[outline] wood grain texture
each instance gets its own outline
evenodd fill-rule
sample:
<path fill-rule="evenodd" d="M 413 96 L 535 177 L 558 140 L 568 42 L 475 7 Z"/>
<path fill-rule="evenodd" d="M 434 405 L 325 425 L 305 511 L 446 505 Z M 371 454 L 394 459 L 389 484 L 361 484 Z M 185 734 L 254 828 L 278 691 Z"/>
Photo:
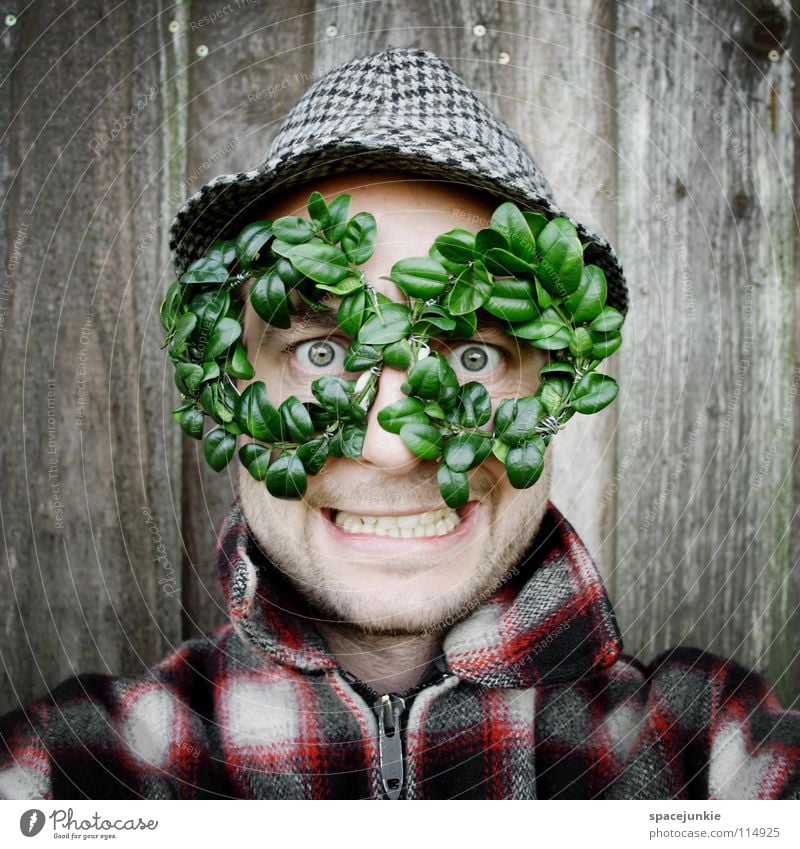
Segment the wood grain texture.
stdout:
<path fill-rule="evenodd" d="M 800 687 L 796 658 L 798 588 L 790 535 L 797 497 L 792 488 L 797 377 L 794 360 L 795 243 L 797 231 L 792 182 L 796 126 L 790 115 L 792 65 L 786 53 L 773 62 L 747 38 L 758 23 L 747 8 L 735 2 L 714 4 L 713 17 L 703 3 L 619 2 L 616 53 L 620 216 L 618 246 L 631 283 L 633 304 L 627 337 L 619 356 L 624 391 L 620 397 L 619 451 L 632 459 L 619 482 L 613 589 L 628 648 L 646 659 L 676 642 L 706 647 L 765 671 L 784 698 L 795 697 Z"/>
<path fill-rule="evenodd" d="M 139 3 L 135 17 L 124 8 L 109 16 L 39 1 L 2 38 L 8 78 L 2 90 L 8 122 L 4 137 L 7 184 L 4 200 L 5 243 L 16 255 L 0 356 L 4 390 L 0 397 L 0 414 L 9 431 L 0 448 L 3 544 L 0 573 L 3 625 L 1 711 L 33 697 L 69 675 L 87 671 L 139 674 L 181 638 L 179 582 L 169 596 L 164 591 L 167 566 L 176 562 L 177 534 L 168 482 L 180 468 L 175 439 L 162 439 L 162 411 L 150 402 L 162 372 L 152 314 L 159 253 L 137 253 L 137 233 L 145 227 L 163 185 L 162 167 L 170 155 L 162 124 L 172 105 L 170 92 L 163 89 L 162 30 L 158 3 Z M 145 504 L 152 512 L 158 532 L 149 527 L 141 510 Z"/>
<path fill-rule="evenodd" d="M 231 11 L 221 14 L 225 4 L 210 2 L 192 2 L 189 26 L 191 91 L 187 114 L 188 158 L 185 195 L 174 206 L 173 214 L 185 199 L 218 174 L 250 170 L 263 160 L 267 147 L 290 108 L 314 80 L 312 32 L 314 17 L 314 3 L 291 0 L 229 4 Z M 218 530 L 237 492 L 238 460 L 217 475 L 203 459 L 201 443 L 186 437 L 184 441 L 183 498 L 182 528 L 186 544 L 184 605 L 186 637 L 205 632 L 229 621 L 217 575 L 214 554 Z M 199 47 L 209 49 L 204 59 L 198 56 Z"/>
<path fill-rule="evenodd" d="M 615 242 L 616 207 L 612 88 L 612 3 L 593 0 L 548 2 L 546 12 L 528 4 L 503 4 L 498 50 L 508 54 L 508 64 L 501 65 L 502 117 L 516 130 L 535 157 L 562 208 Z M 613 565 L 611 540 L 614 502 L 614 432 L 618 408 L 616 404 L 596 415 L 576 415 L 553 442 L 553 469 L 552 500 L 564 512 L 586 544 L 602 573 L 609 576 Z M 600 369 L 613 375 L 616 369 L 614 358 Z"/>

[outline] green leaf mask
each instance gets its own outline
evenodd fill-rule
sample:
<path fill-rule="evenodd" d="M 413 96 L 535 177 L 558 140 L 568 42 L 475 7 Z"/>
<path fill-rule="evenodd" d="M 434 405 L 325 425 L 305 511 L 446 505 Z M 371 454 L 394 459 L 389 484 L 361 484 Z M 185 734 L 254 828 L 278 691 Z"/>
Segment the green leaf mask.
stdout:
<path fill-rule="evenodd" d="M 365 211 L 348 218 L 350 195 L 339 195 L 328 204 L 318 191 L 308 198 L 309 219 L 293 216 L 248 224 L 235 238 L 213 244 L 170 288 L 159 312 L 182 403 L 172 414 L 185 433 L 204 442 L 206 460 L 218 472 L 235 456 L 238 435 L 249 437 L 238 450 L 240 461 L 277 498 L 302 499 L 309 475 L 318 475 L 328 457 L 359 458 L 366 433 L 366 414 L 373 402 L 383 365 L 408 373 L 402 388 L 407 397 L 378 410 L 378 425 L 401 438 L 415 456 L 439 464 L 437 479 L 444 502 L 454 510 L 469 501 L 469 472 L 492 456 L 504 463 L 511 486 L 529 488 L 541 477 L 547 445 L 574 413 L 590 414 L 606 408 L 618 394 L 617 382 L 594 369 L 620 346 L 623 314 L 606 303 L 606 279 L 601 268 L 583 263 L 584 248 L 570 220 L 521 211 L 512 202 L 497 206 L 489 226 L 474 234 L 458 228 L 436 237 L 428 256 L 403 259 L 394 264 L 388 277 L 407 297 L 407 304 L 396 303 L 376 291 L 359 268 L 372 257 L 377 237 L 375 217 Z M 255 373 L 241 340 L 243 303 L 231 298 L 231 292 L 252 278 L 249 299 L 254 310 L 269 326 L 290 328 L 296 299 L 318 310 L 330 309 L 325 302 L 331 295 L 341 298 L 336 315 L 340 329 L 351 341 L 343 364 L 348 372 L 362 372 L 357 381 L 325 375 L 310 386 L 315 401 L 302 402 L 292 395 L 275 408 L 262 381 L 252 382 L 240 393 L 235 380 L 251 380 Z M 435 337 L 466 340 L 475 334 L 481 312 L 502 320 L 510 336 L 551 353 L 551 362 L 539 370 L 540 385 L 534 395 L 502 401 L 494 411 L 486 388 L 476 380 L 460 385 L 453 369 L 428 343 Z M 203 437 L 205 416 L 217 423 Z"/>

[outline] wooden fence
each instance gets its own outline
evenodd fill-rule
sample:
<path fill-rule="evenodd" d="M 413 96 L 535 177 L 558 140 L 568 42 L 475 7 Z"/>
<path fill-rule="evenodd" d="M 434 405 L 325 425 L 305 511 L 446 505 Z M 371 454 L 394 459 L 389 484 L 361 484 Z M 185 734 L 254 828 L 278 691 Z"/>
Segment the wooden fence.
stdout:
<path fill-rule="evenodd" d="M 0 487 L 0 713 L 78 671 L 138 675 L 183 639 L 226 622 L 212 557 L 217 528 L 235 493 L 232 473 L 211 474 L 168 416 L 177 398 L 161 344 L 158 305 L 172 278 L 166 230 L 182 201 L 215 175 L 254 167 L 290 107 L 322 71 L 343 60 L 394 44 L 438 51 L 530 146 L 564 207 L 608 235 L 626 266 L 632 300 L 623 347 L 608 364 L 622 385 L 619 400 L 600 415 L 574 418 L 555 444 L 557 466 L 553 499 L 579 530 L 606 576 L 629 651 L 646 660 L 676 642 L 711 648 L 765 672 L 787 704 L 800 695 L 800 663 L 797 652 L 800 543 L 798 436 L 798 222 L 800 79 L 798 72 L 800 18 L 787 1 L 613 0 L 443 0 L 436 2 L 293 0 L 125 3 L 39 0 L 0 24 L 4 279 L 0 293 Z"/>

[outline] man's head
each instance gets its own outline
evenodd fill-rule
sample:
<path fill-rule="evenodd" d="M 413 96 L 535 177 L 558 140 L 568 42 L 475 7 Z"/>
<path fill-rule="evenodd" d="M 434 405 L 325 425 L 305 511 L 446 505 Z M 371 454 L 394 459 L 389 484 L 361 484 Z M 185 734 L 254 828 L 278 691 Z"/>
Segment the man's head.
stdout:
<path fill-rule="evenodd" d="M 595 413 L 616 396 L 616 383 L 592 372 L 598 362 L 616 350 L 628 297 L 621 266 L 608 241 L 568 216 L 556 204 L 545 176 L 512 130 L 488 110 L 443 59 L 423 50 L 391 48 L 339 65 L 313 84 L 289 113 L 256 169 L 216 177 L 185 203 L 172 222 L 170 246 L 177 275 L 195 293 L 198 283 L 228 282 L 226 256 L 244 251 L 249 269 L 248 238 L 232 247 L 246 225 L 259 217 L 304 216 L 310 191 L 352 195 L 351 213 L 367 210 L 377 218 L 378 248 L 362 268 L 379 294 L 403 301 L 395 283 L 383 280 L 397 260 L 425 256 L 436 237 L 455 229 L 481 230 L 503 200 L 515 223 L 500 222 L 500 257 L 490 257 L 497 233 L 477 253 L 482 270 L 464 279 L 478 288 L 491 263 L 526 279 L 507 282 L 490 311 L 515 323 L 514 333 L 540 347 L 515 342 L 494 319 L 468 340 L 431 343 L 456 371 L 457 383 L 484 383 L 494 412 L 502 399 L 524 399 L 536 391 L 546 348 L 576 365 L 553 362 L 540 398 L 508 402 L 491 441 L 492 453 L 469 473 L 470 502 L 454 514 L 442 500 L 460 504 L 466 490 L 463 456 L 452 466 L 444 451 L 456 429 L 437 430 L 424 412 L 430 439 L 422 454 L 440 445 L 447 469 L 411 453 L 408 442 L 382 428 L 377 417 L 393 401 L 422 403 L 422 392 L 402 393 L 403 377 L 386 358 L 369 414 L 362 454 L 353 448 L 364 428 L 354 425 L 345 451 L 343 430 L 336 431 L 328 460 L 316 476 L 311 474 L 303 501 L 275 499 L 243 466 L 240 470 L 241 502 L 257 539 L 306 596 L 329 615 L 374 630 L 416 632 L 465 614 L 499 583 L 535 534 L 546 506 L 550 475 L 543 433 L 554 434 L 574 412 Z M 335 309 L 324 317 L 293 315 L 290 330 L 267 329 L 246 296 L 244 342 L 258 382 L 243 400 L 234 398 L 228 377 L 250 373 L 241 349 L 220 365 L 225 339 L 233 338 L 231 316 L 217 317 L 221 302 L 192 298 L 194 317 L 186 315 L 181 288 L 174 286 L 161 310 L 185 403 L 173 413 L 186 433 L 201 438 L 205 414 L 221 425 L 205 435 L 206 458 L 219 470 L 233 457 L 237 433 L 253 434 L 254 421 L 273 403 L 292 397 L 311 402 L 311 381 L 340 370 L 348 340 L 337 331 Z M 300 494 L 307 480 L 288 470 L 307 463 L 299 455 L 270 458 L 266 447 L 250 444 L 245 454 L 276 494 Z M 283 285 L 260 276 L 257 309 L 268 322 L 283 305 Z M 489 309 L 479 289 L 452 286 L 447 297 L 458 307 L 449 317 L 475 311 L 473 293 Z M 444 394 L 455 382 L 440 357 L 427 359 L 412 379 L 432 371 Z M 364 372 L 366 387 L 353 404 L 367 406 L 375 377 Z M 472 459 L 490 444 L 471 433 Z M 535 272 L 537 315 L 528 313 Z M 204 339 L 213 319 L 217 322 L 208 347 Z M 244 424 L 240 408 L 257 410 Z M 200 350 L 214 362 L 191 360 Z M 523 261 L 507 265 L 509 251 Z M 255 226 L 256 242 L 268 230 Z M 518 283 L 526 289 L 520 306 Z"/>
<path fill-rule="evenodd" d="M 310 478 L 306 497 L 299 502 L 274 498 L 240 466 L 240 498 L 246 519 L 263 549 L 322 614 L 369 631 L 416 633 L 467 613 L 504 578 L 536 533 L 549 496 L 550 466 L 530 489 L 513 489 L 500 462 L 492 457 L 470 472 L 470 502 L 457 512 L 445 506 L 436 480 L 437 464 L 413 455 L 398 435 L 385 431 L 376 419 L 379 410 L 402 397 L 403 374 L 385 366 L 378 383 L 378 393 L 368 414 L 366 438 L 360 459 L 330 458 L 319 475 Z M 487 194 L 452 183 L 416 178 L 401 172 L 372 171 L 315 180 L 313 187 L 329 200 L 342 192 L 352 196 L 351 213 L 370 211 L 376 218 L 379 236 L 374 255 L 361 267 L 376 290 L 401 303 L 406 298 L 391 281 L 381 279 L 400 258 L 425 255 L 438 234 L 459 227 L 477 230 L 487 225 L 498 202 Z M 291 329 L 281 330 L 266 326 L 246 301 L 244 342 L 257 379 L 264 381 L 271 401 L 276 404 L 293 395 L 303 401 L 311 401 L 310 383 L 316 378 L 333 374 L 356 377 L 341 370 L 347 339 L 328 318 L 336 312 L 294 318 Z M 538 369 L 548 360 L 545 352 L 513 340 L 496 320 L 484 321 L 473 339 L 432 342 L 455 370 L 461 384 L 474 379 L 486 385 L 494 409 L 501 400 L 533 394 L 538 386 Z M 262 212 L 270 221 L 284 215 L 303 215 L 310 188 L 304 186 L 282 196 Z"/>

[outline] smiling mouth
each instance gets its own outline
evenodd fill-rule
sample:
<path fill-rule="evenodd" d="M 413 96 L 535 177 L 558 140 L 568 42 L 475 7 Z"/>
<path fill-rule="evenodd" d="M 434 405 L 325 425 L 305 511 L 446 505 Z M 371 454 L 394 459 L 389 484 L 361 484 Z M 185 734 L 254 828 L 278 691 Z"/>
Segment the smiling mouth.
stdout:
<path fill-rule="evenodd" d="M 445 507 L 421 513 L 402 515 L 378 515 L 356 514 L 341 510 L 331 510 L 327 516 L 344 533 L 396 538 L 419 538 L 443 536 L 450 534 L 461 522 L 462 518 L 456 510 Z"/>

